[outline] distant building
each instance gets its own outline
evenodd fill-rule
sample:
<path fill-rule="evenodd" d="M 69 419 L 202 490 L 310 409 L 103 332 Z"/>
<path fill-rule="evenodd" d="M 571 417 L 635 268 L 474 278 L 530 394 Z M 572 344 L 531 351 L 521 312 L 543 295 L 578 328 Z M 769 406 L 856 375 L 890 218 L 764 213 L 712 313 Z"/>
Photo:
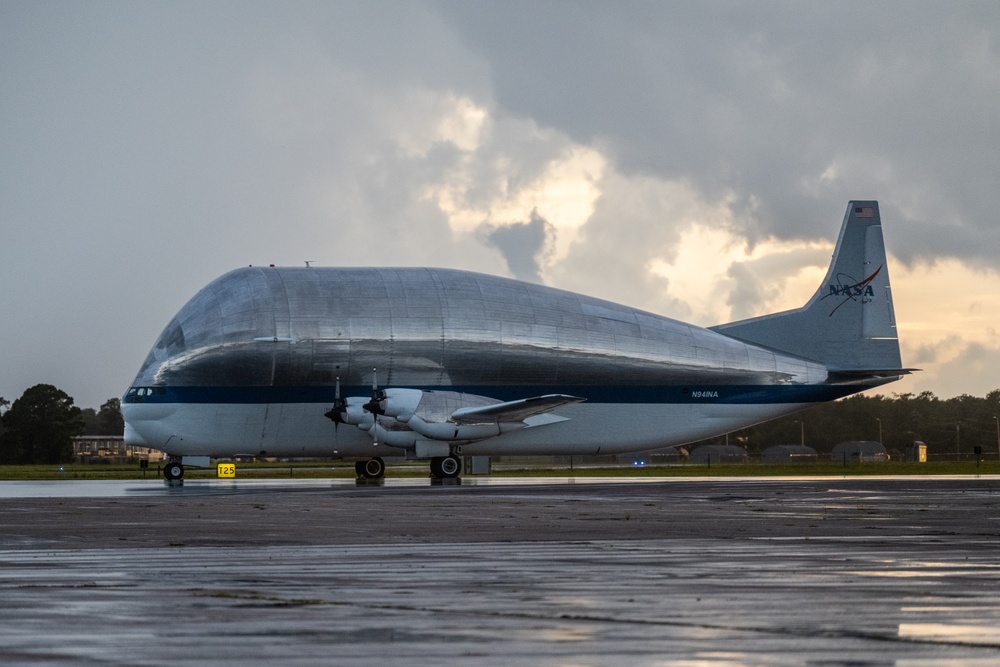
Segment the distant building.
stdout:
<path fill-rule="evenodd" d="M 643 452 L 636 453 L 618 457 L 619 460 L 631 460 L 634 465 L 649 465 L 679 463 L 687 456 L 687 452 L 681 448 L 675 447 L 666 448 Z"/>
<path fill-rule="evenodd" d="M 772 446 L 766 449 L 761 453 L 761 462 L 767 463 L 815 462 L 818 458 L 817 451 L 811 447 L 802 445 L 788 444 Z"/>
<path fill-rule="evenodd" d="M 881 443 L 874 441 L 847 441 L 836 444 L 831 453 L 831 460 L 836 461 L 881 462 L 889 461 L 889 454 L 885 448 Z"/>
<path fill-rule="evenodd" d="M 691 452 L 689 459 L 691 463 L 746 463 L 749 458 L 746 451 L 741 447 L 734 445 L 713 444 L 699 447 Z"/>
<path fill-rule="evenodd" d="M 669 447 L 651 452 L 651 460 L 655 463 L 678 463 L 687 458 L 688 454 L 687 449 L 676 447 Z"/>
<path fill-rule="evenodd" d="M 911 445 L 906 448 L 905 455 L 905 460 L 913 462 L 927 463 L 927 447 L 925 443 L 921 441 L 914 441 Z"/>
<path fill-rule="evenodd" d="M 102 462 L 113 463 L 125 463 L 136 462 L 141 459 L 153 461 L 161 459 L 163 455 L 161 451 L 147 447 L 130 446 L 125 444 L 123 436 L 84 435 L 73 437 L 73 447 L 74 461 L 82 463 Z"/>

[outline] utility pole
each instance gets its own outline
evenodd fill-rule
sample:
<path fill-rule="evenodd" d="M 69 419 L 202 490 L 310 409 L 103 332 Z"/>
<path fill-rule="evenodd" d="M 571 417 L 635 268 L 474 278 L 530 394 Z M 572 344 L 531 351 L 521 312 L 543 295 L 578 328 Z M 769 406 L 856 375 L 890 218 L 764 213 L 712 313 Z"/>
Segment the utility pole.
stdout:
<path fill-rule="evenodd" d="M 960 421 L 956 426 L 956 461 L 960 460 Z"/>

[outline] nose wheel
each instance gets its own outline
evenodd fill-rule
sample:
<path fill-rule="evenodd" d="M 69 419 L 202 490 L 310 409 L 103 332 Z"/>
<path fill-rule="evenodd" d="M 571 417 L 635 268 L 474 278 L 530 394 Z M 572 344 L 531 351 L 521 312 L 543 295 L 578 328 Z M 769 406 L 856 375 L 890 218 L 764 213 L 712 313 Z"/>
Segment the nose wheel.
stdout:
<path fill-rule="evenodd" d="M 163 470 L 164 478 L 168 481 L 177 481 L 183 479 L 184 471 L 184 466 L 178 461 L 172 460 L 167 462 Z"/>

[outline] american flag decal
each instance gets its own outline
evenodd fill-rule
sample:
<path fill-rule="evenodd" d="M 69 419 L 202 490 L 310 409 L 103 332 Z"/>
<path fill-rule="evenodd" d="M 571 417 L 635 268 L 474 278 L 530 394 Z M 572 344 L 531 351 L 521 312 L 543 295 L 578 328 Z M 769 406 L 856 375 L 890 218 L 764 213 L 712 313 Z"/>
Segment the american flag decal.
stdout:
<path fill-rule="evenodd" d="M 854 211 L 856 218 L 874 218 L 874 209 L 871 207 L 855 207 Z"/>

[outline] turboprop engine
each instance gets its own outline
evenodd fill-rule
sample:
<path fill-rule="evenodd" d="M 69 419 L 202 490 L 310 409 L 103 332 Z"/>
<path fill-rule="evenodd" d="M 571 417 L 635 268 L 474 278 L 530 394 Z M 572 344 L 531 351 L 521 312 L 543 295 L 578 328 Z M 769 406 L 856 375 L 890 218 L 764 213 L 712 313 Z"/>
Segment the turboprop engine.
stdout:
<path fill-rule="evenodd" d="M 580 402 L 585 399 L 563 395 L 549 395 L 507 402 L 483 396 L 457 392 L 396 388 L 374 389 L 372 397 L 348 397 L 344 400 L 338 399 L 334 406 L 326 415 L 335 422 L 353 425 L 371 434 L 376 442 L 405 449 L 416 449 L 418 444 L 429 440 L 452 444 L 461 444 L 496 436 L 535 425 L 560 421 L 564 418 L 544 413 L 566 404 Z"/>

